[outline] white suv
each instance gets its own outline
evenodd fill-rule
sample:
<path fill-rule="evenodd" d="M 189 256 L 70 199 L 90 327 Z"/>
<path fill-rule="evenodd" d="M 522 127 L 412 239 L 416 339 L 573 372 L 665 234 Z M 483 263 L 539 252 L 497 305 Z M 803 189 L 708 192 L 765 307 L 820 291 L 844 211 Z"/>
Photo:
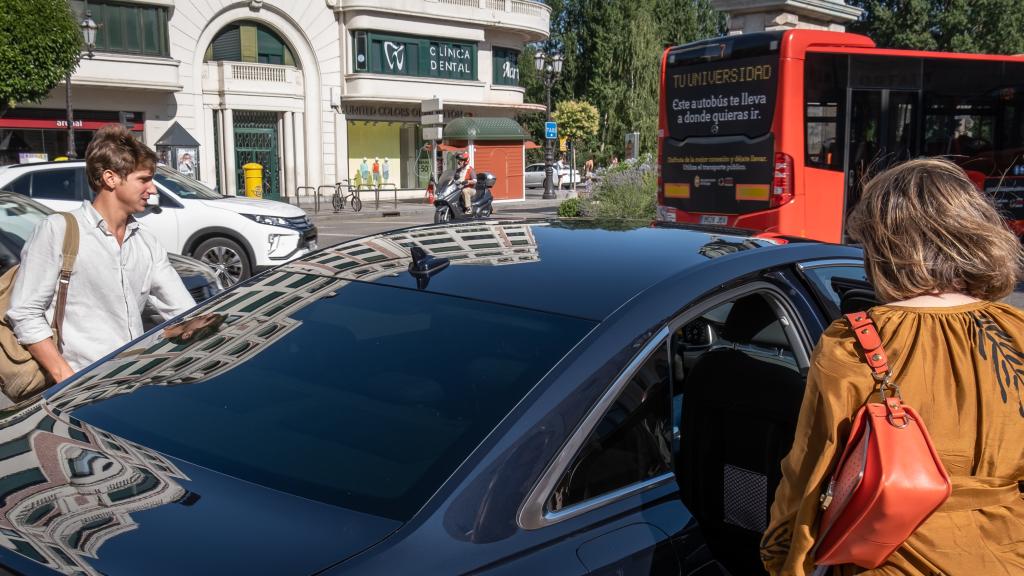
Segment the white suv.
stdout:
<path fill-rule="evenodd" d="M 304 255 L 317 247 L 317 229 L 302 209 L 282 202 L 221 195 L 196 181 L 159 165 L 154 178 L 159 195 L 159 202 L 135 218 L 159 239 L 168 252 L 191 256 L 205 262 L 215 269 L 225 286 L 244 280 L 254 273 Z M 29 196 L 54 210 L 65 211 L 76 208 L 83 200 L 93 198 L 86 178 L 84 161 L 69 161 L 0 166 L 0 188 Z"/>

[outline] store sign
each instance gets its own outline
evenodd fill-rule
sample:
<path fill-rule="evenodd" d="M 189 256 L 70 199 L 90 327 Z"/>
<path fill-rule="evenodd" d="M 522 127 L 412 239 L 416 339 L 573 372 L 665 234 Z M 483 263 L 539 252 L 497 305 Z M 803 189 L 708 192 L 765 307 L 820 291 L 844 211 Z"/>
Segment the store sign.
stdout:
<path fill-rule="evenodd" d="M 492 53 L 493 83 L 497 85 L 520 86 L 519 52 L 511 49 L 495 47 Z"/>
<path fill-rule="evenodd" d="M 354 60 L 355 70 L 380 74 L 474 80 L 476 80 L 477 45 L 473 43 L 465 43 L 425 38 L 357 31 L 356 36 Z"/>
<path fill-rule="evenodd" d="M 421 106 L 414 104 L 410 105 L 385 103 L 377 104 L 342 104 L 342 111 L 345 115 L 347 120 L 362 120 L 419 123 L 422 116 Z M 444 120 L 447 121 L 466 116 L 467 110 L 445 106 L 444 111 Z"/>

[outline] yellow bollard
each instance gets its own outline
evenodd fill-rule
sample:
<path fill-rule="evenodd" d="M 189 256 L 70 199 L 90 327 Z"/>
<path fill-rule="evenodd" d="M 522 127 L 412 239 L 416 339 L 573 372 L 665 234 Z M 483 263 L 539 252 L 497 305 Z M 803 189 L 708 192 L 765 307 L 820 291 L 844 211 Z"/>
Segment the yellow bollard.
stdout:
<path fill-rule="evenodd" d="M 244 177 L 244 187 L 246 196 L 252 198 L 262 198 L 263 194 L 263 166 L 258 163 L 248 163 L 242 166 Z"/>

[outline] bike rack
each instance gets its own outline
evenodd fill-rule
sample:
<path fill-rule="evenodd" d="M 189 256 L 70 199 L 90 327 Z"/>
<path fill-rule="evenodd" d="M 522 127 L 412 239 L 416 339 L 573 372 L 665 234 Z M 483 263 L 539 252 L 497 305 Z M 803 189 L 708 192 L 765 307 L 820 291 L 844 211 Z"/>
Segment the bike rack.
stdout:
<path fill-rule="evenodd" d="M 335 190 L 335 185 L 321 185 L 316 188 L 316 206 L 317 214 L 319 211 L 319 207 L 321 195 L 321 189 L 328 188 L 326 189 Z"/>
<path fill-rule="evenodd" d="M 376 187 L 375 194 L 375 198 L 376 202 L 375 209 L 379 209 L 380 197 L 380 191 L 383 189 L 392 191 L 394 196 L 394 201 L 393 205 L 397 210 L 398 204 L 398 188 L 396 184 L 390 183 L 381 184 Z"/>
<path fill-rule="evenodd" d="M 295 197 L 298 206 L 300 197 L 299 192 L 302 190 L 310 190 L 314 192 L 315 212 L 313 213 L 319 213 L 319 198 L 316 194 L 316 189 L 310 186 L 298 186 L 295 190 Z"/>

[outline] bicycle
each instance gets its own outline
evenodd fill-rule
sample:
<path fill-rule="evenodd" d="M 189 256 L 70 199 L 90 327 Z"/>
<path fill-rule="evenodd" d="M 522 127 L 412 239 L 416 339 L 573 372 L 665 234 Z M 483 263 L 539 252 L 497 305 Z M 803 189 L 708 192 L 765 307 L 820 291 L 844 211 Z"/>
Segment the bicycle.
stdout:
<path fill-rule="evenodd" d="M 354 187 L 346 181 L 336 183 L 335 188 L 335 192 L 332 198 L 332 205 L 335 211 L 343 210 L 347 199 L 352 207 L 353 211 L 361 211 L 362 207 L 362 202 L 358 194 L 358 189 Z M 344 195 L 341 191 L 343 186 L 347 188 L 349 193 Z"/>

